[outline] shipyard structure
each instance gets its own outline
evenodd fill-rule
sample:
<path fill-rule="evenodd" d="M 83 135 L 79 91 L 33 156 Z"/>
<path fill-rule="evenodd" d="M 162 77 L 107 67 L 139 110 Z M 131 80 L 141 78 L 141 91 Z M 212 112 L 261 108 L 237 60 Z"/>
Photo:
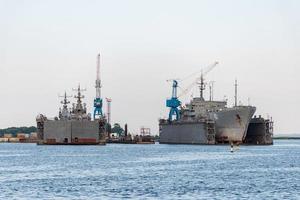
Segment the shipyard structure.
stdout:
<path fill-rule="evenodd" d="M 94 111 L 93 120 L 90 113 L 87 113 L 87 108 L 86 103 L 82 103 L 84 96 L 82 92 L 86 90 L 80 88 L 80 84 L 77 89 L 73 89 L 77 94 L 73 96 L 77 102 L 72 104 L 72 108 L 68 108 L 69 101 L 68 97 L 66 93 L 63 97 L 62 106 L 59 110 L 59 115 L 53 119 L 48 119 L 45 115 L 39 114 L 36 119 L 38 136 L 42 144 L 65 144 L 63 145 L 71 144 L 88 145 L 105 144 L 106 128 L 107 121 L 102 111 L 102 101 L 100 89 L 101 89 L 100 72 L 100 53 L 97 57 L 97 62 L 96 91 L 96 96 L 94 100 Z"/>
<path fill-rule="evenodd" d="M 273 120 L 271 119 L 265 119 L 259 115 L 258 117 L 256 116 L 253 117 L 250 122 L 248 128 L 245 140 L 244 141 L 245 144 L 254 145 L 272 145 L 273 143 Z"/>
<path fill-rule="evenodd" d="M 173 79 L 172 93 L 172 97 L 166 101 L 166 106 L 170 108 L 168 119 L 159 119 L 159 125 L 160 143 L 165 144 L 216 144 L 233 143 L 240 144 L 244 143 L 251 144 L 273 144 L 273 124 L 272 120 L 266 120 L 262 118 L 252 118 L 257 108 L 253 106 L 245 106 L 237 105 L 237 80 L 235 83 L 235 105 L 231 107 L 227 107 L 227 101 L 214 101 L 211 95 L 209 100 L 205 100 L 204 97 L 203 92 L 205 88 L 204 75 L 214 68 L 218 64 L 217 62 L 212 65 L 204 72 L 202 71 L 200 77 L 196 79 L 195 83 L 199 84 L 200 96 L 191 99 L 189 103 L 182 106 L 177 94 L 178 81 Z"/>

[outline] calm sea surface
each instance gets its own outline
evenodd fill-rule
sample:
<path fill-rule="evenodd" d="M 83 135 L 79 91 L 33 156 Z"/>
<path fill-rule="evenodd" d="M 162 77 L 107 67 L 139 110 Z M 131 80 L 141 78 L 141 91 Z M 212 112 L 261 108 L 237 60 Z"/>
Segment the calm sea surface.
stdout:
<path fill-rule="evenodd" d="M 300 140 L 276 140 L 274 146 L 241 146 L 237 152 L 231 153 L 229 146 L 161 145 L 139 145 L 109 144 L 105 146 L 38 146 L 34 144 L 14 144 L 0 143 L 0 199 L 118 199 L 123 198 L 146 199 L 300 199 Z"/>

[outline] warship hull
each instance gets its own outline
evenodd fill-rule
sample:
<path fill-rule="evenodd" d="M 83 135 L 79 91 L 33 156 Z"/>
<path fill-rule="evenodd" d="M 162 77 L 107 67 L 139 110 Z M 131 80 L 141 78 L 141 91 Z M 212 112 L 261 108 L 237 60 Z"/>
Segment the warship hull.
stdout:
<path fill-rule="evenodd" d="M 249 123 L 253 115 L 256 110 L 256 108 L 252 106 L 236 106 L 238 107 L 226 108 L 220 111 L 216 112 L 210 114 L 212 119 L 215 121 L 216 137 L 216 142 L 221 143 L 235 142 L 242 143 L 246 135 Z"/>
<path fill-rule="evenodd" d="M 255 107 L 249 106 L 237 106 L 239 107 L 227 108 L 220 111 L 211 113 L 208 119 L 200 121 L 196 120 L 184 121 L 174 121 L 170 122 L 167 120 L 160 120 L 159 126 L 160 136 L 160 143 L 165 144 L 209 144 L 226 143 L 233 142 L 238 143 L 242 143 L 246 135 L 249 123 L 256 109 Z"/>
<path fill-rule="evenodd" d="M 48 120 L 44 122 L 43 144 L 65 144 L 63 145 L 72 144 L 85 144 L 89 145 L 94 144 L 100 144 L 99 125 L 100 124 L 96 121 L 82 121 L 62 120 Z"/>

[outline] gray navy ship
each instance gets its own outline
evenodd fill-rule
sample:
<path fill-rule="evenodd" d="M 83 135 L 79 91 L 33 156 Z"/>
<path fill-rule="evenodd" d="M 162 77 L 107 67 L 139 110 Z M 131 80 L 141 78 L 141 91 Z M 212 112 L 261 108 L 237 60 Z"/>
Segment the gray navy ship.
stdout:
<path fill-rule="evenodd" d="M 100 54 L 97 55 L 96 84 L 95 86 L 96 90 L 96 96 L 94 100 L 94 113 L 93 120 L 90 113 L 87 113 L 86 103 L 81 102 L 85 96 L 81 93 L 86 90 L 81 89 L 79 84 L 78 89 L 73 89 L 78 93 L 75 95 L 76 103 L 73 103 L 72 108 L 68 108 L 69 103 L 67 94 L 65 92 L 64 100 L 60 102 L 64 105 L 59 110 L 59 117 L 55 117 L 54 119 L 49 119 L 45 116 L 41 114 L 38 115 L 36 119 L 38 136 L 42 144 L 105 144 L 105 137 L 106 133 L 107 121 L 105 116 L 102 111 L 101 85 L 100 72 Z"/>
<path fill-rule="evenodd" d="M 91 114 L 87 112 L 86 104 L 81 102 L 84 97 L 81 93 L 80 85 L 77 90 L 77 95 L 73 96 L 76 98 L 77 102 L 73 104 L 72 108 L 68 108 L 69 101 L 68 101 L 66 93 L 65 93 L 63 102 L 62 100 L 63 107 L 59 109 L 59 117 L 55 117 L 54 119 L 49 119 L 45 116 L 41 114 L 38 115 L 36 119 L 37 123 L 38 135 L 42 142 L 42 144 L 79 144 L 81 145 L 86 144 L 90 145 L 95 144 L 103 144 L 103 138 L 105 135 L 105 126 L 106 120 L 103 118 L 92 120 Z"/>
<path fill-rule="evenodd" d="M 235 106 L 231 107 L 227 107 L 227 101 L 221 101 L 205 100 L 203 96 L 203 92 L 205 88 L 203 74 L 201 74 L 200 81 L 200 97 L 193 98 L 190 102 L 183 107 L 178 99 L 177 94 L 178 81 L 173 80 L 173 87 L 172 98 L 167 100 L 166 105 L 170 108 L 169 119 L 159 119 L 159 125 L 160 143 L 171 144 L 206 144 L 229 143 L 242 143 L 246 136 L 249 123 L 256 110 L 255 106 L 238 106 L 236 102 L 238 97 L 235 98 Z M 172 119 L 175 114 L 176 118 Z"/>

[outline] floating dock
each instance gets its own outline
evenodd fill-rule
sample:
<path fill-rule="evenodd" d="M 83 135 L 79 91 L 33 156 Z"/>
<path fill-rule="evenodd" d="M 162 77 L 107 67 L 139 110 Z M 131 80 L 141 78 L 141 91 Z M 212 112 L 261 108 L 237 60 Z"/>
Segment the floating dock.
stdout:
<path fill-rule="evenodd" d="M 254 118 L 252 118 L 249 124 L 245 140 L 244 141 L 245 144 L 262 145 L 272 145 L 273 143 L 273 123 L 272 119 L 266 119 L 262 118 L 259 114 L 259 117 L 254 116 Z"/>
<path fill-rule="evenodd" d="M 160 136 L 159 143 L 164 144 L 216 144 L 215 135 L 215 126 L 214 121 L 210 120 L 206 120 L 202 119 L 203 120 L 185 121 L 176 121 L 170 122 L 167 120 L 161 119 L 159 123 L 159 128 Z"/>

